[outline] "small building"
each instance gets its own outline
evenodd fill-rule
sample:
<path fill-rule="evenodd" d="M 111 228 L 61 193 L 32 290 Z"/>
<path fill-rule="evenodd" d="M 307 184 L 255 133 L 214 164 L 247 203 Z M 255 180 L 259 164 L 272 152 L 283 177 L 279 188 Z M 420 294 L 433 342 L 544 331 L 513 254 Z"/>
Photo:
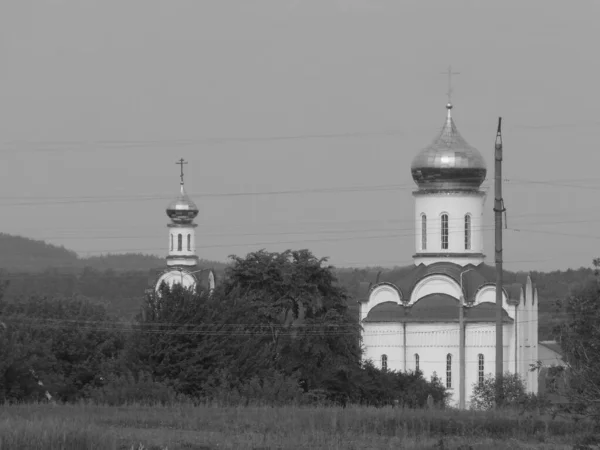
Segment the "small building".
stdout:
<path fill-rule="evenodd" d="M 164 282 L 171 286 L 179 284 L 187 288 L 206 290 L 211 293 L 215 287 L 215 271 L 211 268 L 200 268 L 199 259 L 196 254 L 195 243 L 195 230 L 197 225 L 194 221 L 200 211 L 185 191 L 183 165 L 187 164 L 182 158 L 177 164 L 181 165 L 180 186 L 180 194 L 166 207 L 166 214 L 171 219 L 167 226 L 169 231 L 168 236 L 168 251 L 165 268 L 150 272 L 148 294 L 158 294 L 160 286 Z"/>

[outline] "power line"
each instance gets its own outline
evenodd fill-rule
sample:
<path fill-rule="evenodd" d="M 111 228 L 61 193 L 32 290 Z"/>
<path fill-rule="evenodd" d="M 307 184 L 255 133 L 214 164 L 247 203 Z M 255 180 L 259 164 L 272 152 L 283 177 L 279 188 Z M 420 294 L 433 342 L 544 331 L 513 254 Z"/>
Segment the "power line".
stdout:
<path fill-rule="evenodd" d="M 282 235 L 308 235 L 331 234 L 365 233 L 406 231 L 413 233 L 405 236 L 416 236 L 418 233 L 414 231 L 414 227 L 406 228 L 388 228 L 349 228 L 284 231 L 279 232 L 275 231 L 269 231 L 254 233 L 202 233 L 202 237 L 220 237 Z M 79 240 L 83 239 L 87 240 L 136 239 L 153 239 L 162 236 L 162 232 L 145 235 L 138 234 L 132 235 L 102 235 L 80 234 L 42 236 L 36 238 L 43 240 Z M 557 221 L 525 222 L 524 225 L 546 225 L 569 224 L 580 224 L 600 222 L 600 218 Z M 450 233 L 462 232 L 464 229 L 464 217 L 450 218 L 449 222 L 459 222 L 461 225 L 449 225 L 448 229 Z M 471 231 L 487 231 L 494 228 L 490 225 L 484 225 L 480 226 L 472 226 Z M 441 226 L 428 224 L 429 230 L 437 231 L 441 230 Z M 532 217 L 537 217 L 537 214 L 514 215 L 513 218 Z M 513 231 L 531 231 L 525 229 L 512 227 Z M 415 219 L 405 220 L 396 222 L 414 222 Z"/>
<path fill-rule="evenodd" d="M 415 135 L 417 131 L 421 134 L 429 129 L 433 134 L 442 127 L 426 126 L 428 127 L 412 127 L 408 129 L 391 129 L 387 130 L 331 133 L 311 133 L 282 135 L 260 136 L 223 137 L 183 139 L 144 140 L 56 140 L 34 141 L 6 141 L 0 145 L 0 151 L 5 152 L 11 151 L 26 152 L 44 151 L 53 152 L 80 151 L 84 148 L 91 150 L 101 148 L 106 150 L 143 149 L 151 147 L 160 147 L 167 148 L 230 143 L 245 143 L 291 141 L 321 139 L 367 138 L 372 137 Z M 546 130 L 572 128 L 585 126 L 594 127 L 600 125 L 597 121 L 576 123 L 538 125 L 518 124 L 511 125 L 507 129 L 524 130 Z"/>
<path fill-rule="evenodd" d="M 212 193 L 198 192 L 187 194 L 195 198 L 223 198 L 240 197 L 286 195 L 329 194 L 341 193 L 372 192 L 391 191 L 402 190 L 411 188 L 416 189 L 415 183 L 351 186 L 329 187 L 299 189 L 277 190 L 249 192 L 245 191 Z M 6 206 L 33 206 L 63 204 L 90 203 L 114 203 L 142 201 L 171 200 L 175 195 L 157 194 L 131 194 L 127 195 L 97 196 L 0 196 L 0 200 L 14 200 L 14 202 L 2 202 Z M 578 189 L 600 190 L 600 186 L 586 186 L 570 184 L 565 184 L 566 181 L 578 181 L 577 179 L 561 180 L 544 180 L 504 179 L 509 183 L 514 185 L 523 184 L 537 184 Z M 598 179 L 583 178 L 578 180 L 585 181 L 598 181 Z"/>

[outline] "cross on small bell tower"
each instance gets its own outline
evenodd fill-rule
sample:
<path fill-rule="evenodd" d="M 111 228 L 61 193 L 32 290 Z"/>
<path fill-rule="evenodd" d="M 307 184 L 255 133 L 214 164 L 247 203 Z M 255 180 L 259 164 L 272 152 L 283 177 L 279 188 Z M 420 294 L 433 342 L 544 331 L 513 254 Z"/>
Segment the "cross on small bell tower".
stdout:
<path fill-rule="evenodd" d="M 181 183 L 183 186 L 184 182 L 184 178 L 183 165 L 185 164 L 189 164 L 182 158 L 175 164 L 180 165 L 180 169 L 181 173 L 180 174 Z"/>

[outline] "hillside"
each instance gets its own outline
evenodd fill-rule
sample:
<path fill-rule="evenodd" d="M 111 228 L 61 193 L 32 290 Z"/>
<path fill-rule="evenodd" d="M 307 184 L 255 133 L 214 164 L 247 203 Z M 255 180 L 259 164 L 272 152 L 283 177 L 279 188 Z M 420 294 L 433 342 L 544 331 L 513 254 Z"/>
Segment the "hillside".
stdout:
<path fill-rule="evenodd" d="M 111 312 L 120 316 L 130 318 L 138 311 L 148 284 L 149 270 L 165 267 L 165 260 L 156 256 L 140 254 L 119 254 L 81 258 L 73 251 L 41 241 L 0 233 L 0 279 L 11 281 L 5 295 L 11 298 L 35 295 L 62 296 L 82 295 L 88 298 L 105 304 Z M 565 298 L 573 287 L 584 282 L 594 275 L 591 268 L 582 268 L 575 270 L 545 272 L 532 272 L 539 293 L 540 339 L 552 339 L 552 328 L 562 319 L 555 301 Z M 393 272 L 398 279 L 408 269 L 404 266 L 391 269 L 370 267 L 366 268 L 337 268 L 338 282 L 347 289 L 350 295 L 349 306 L 353 312 L 357 312 L 356 299 L 360 282 L 375 282 L 378 272 Z M 222 275 L 227 265 L 221 262 L 201 261 L 202 266 L 215 268 L 218 277 Z M 505 279 L 508 283 L 515 278 L 516 273 L 505 271 Z"/>
<path fill-rule="evenodd" d="M 165 267 L 165 259 L 156 256 L 137 253 L 113 254 L 83 258 L 79 257 L 76 253 L 61 246 L 52 245 L 40 240 L 0 233 L 0 270 L 11 272 L 24 272 L 28 273 L 43 272 L 50 268 L 75 273 L 86 267 L 99 270 L 105 270 L 110 269 L 117 272 L 128 271 L 145 271 Z M 225 263 L 213 261 L 201 260 L 202 265 L 208 266 L 217 269 L 224 269 Z"/>

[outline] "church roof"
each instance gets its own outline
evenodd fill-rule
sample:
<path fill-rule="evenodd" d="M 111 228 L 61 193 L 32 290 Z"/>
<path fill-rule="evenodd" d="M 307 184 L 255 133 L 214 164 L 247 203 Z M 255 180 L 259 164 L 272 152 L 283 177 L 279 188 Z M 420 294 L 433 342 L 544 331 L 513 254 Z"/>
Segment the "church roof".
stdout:
<path fill-rule="evenodd" d="M 393 302 L 385 302 L 378 305 L 371 309 L 363 322 L 425 322 L 429 323 L 434 322 L 455 322 L 459 320 L 459 300 L 447 294 L 439 293 L 435 293 L 423 297 L 411 306 L 405 306 L 397 304 Z M 465 308 L 464 313 L 464 318 L 465 322 L 493 322 L 496 320 L 495 305 L 492 303 L 484 302 L 472 307 Z M 503 323 L 512 323 L 513 321 L 504 310 L 503 313 Z"/>
<path fill-rule="evenodd" d="M 403 298 L 408 299 L 417 283 L 428 276 L 436 274 L 446 275 L 460 284 L 460 274 L 463 273 L 463 284 L 465 300 L 473 303 L 477 292 L 481 286 L 496 282 L 496 271 L 495 267 L 482 263 L 476 266 L 471 264 L 463 266 L 447 261 L 443 261 L 427 265 L 423 264 L 400 267 L 381 274 L 377 283 L 361 283 L 358 301 L 367 301 L 371 290 L 380 283 L 388 283 L 393 285 L 400 291 Z M 509 299 L 520 301 L 520 289 L 524 286 L 528 273 L 513 274 L 505 273 L 505 281 L 504 288 Z"/>
<path fill-rule="evenodd" d="M 438 135 L 430 145 L 418 152 L 413 161 L 411 167 L 412 175 L 420 190 L 477 190 L 485 179 L 487 171 L 485 160 L 479 151 L 467 143 L 458 130 L 451 116 L 452 104 L 447 103 L 447 118 L 444 126 Z"/>

